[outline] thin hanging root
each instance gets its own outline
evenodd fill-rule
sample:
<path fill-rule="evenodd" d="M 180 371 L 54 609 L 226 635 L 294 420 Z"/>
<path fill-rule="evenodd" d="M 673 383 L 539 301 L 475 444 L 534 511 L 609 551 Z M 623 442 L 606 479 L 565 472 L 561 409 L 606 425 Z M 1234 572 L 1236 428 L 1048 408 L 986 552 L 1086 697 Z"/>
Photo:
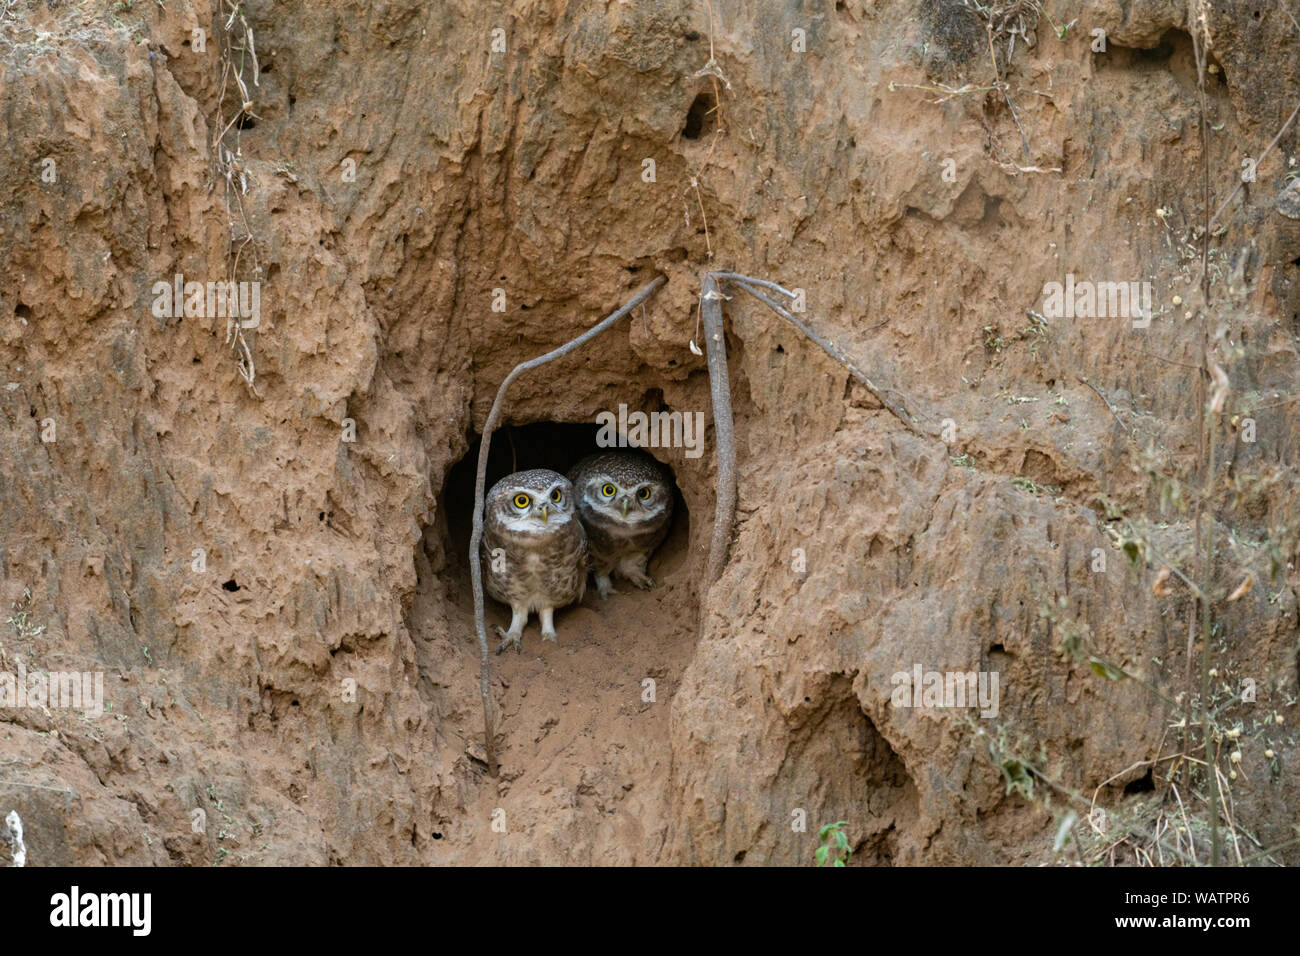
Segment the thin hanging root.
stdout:
<path fill-rule="evenodd" d="M 508 388 L 519 375 L 571 353 L 605 331 L 647 299 L 667 281 L 662 274 L 644 286 L 622 307 L 582 334 L 551 352 L 519 364 L 508 375 L 500 386 L 484 426 L 477 464 L 473 524 L 469 554 L 475 609 L 475 624 L 480 653 L 480 685 L 485 725 L 485 748 L 490 774 L 495 777 L 499 771 L 496 758 L 494 718 L 490 690 L 490 659 L 486 633 L 482 571 L 479 554 L 482 539 L 486 473 L 491 437 L 501 413 Z"/>
<path fill-rule="evenodd" d="M 787 310 L 759 291 L 753 286 L 763 286 L 777 290 L 792 298 L 794 294 L 776 284 L 733 273 L 716 273 L 718 277 L 730 281 L 780 315 L 826 352 L 832 358 L 847 369 L 855 379 L 864 385 L 882 405 L 910 430 L 921 437 L 934 439 L 935 435 L 920 427 L 900 405 L 885 397 L 881 390 L 856 366 L 842 350 L 815 332 Z"/>
<path fill-rule="evenodd" d="M 816 333 L 787 310 L 759 291 L 757 287 L 767 288 L 793 299 L 795 294 L 775 283 L 735 273 L 706 271 L 703 278 L 700 305 L 707 351 L 717 450 L 717 478 L 715 516 L 706 570 L 705 591 L 720 577 L 727 560 L 737 500 L 734 429 L 721 303 L 723 298 L 718 285 L 719 279 L 731 282 L 766 305 L 817 344 L 869 390 L 882 405 L 910 430 L 921 437 L 933 439 L 937 436 L 923 430 L 902 407 L 884 396 L 879 388 L 836 346 Z"/>
<path fill-rule="evenodd" d="M 729 379 L 721 306 L 722 298 L 715 275 L 706 271 L 703 278 L 700 303 L 704 332 L 714 419 L 717 461 L 715 516 L 708 558 L 705 583 L 705 591 L 720 577 L 726 563 L 737 500 L 733 411 L 730 398 Z"/>

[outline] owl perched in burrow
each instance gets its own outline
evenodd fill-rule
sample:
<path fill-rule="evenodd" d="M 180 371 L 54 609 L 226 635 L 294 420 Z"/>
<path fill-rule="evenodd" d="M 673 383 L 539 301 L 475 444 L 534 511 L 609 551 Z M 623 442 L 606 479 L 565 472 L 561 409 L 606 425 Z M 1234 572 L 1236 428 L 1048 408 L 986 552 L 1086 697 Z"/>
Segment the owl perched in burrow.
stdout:
<path fill-rule="evenodd" d="M 577 502 L 578 512 L 587 535 L 589 564 L 594 574 L 597 591 L 602 599 L 615 592 L 610 580 L 614 572 L 639 587 L 649 589 L 656 585 L 646 570 L 650 557 L 668 535 L 673 508 L 673 483 L 666 469 L 647 454 L 637 451 L 614 451 L 587 456 L 568 472 Z"/>
<path fill-rule="evenodd" d="M 496 628 L 503 638 L 497 653 L 511 645 L 521 652 L 521 636 L 531 611 L 538 613 L 543 640 L 557 641 L 553 618 L 554 610 L 581 600 L 585 592 L 587 568 L 587 539 L 577 514 L 572 485 L 563 475 L 543 468 L 512 473 L 494 484 L 486 496 L 482 556 L 487 594 L 512 608 L 512 620 L 508 631 Z"/>

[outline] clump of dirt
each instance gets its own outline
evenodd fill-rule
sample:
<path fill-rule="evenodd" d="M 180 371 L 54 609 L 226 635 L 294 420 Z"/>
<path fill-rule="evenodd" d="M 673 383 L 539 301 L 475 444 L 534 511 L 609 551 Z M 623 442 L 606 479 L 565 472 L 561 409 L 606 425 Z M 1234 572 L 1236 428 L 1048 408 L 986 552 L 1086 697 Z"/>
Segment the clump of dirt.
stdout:
<path fill-rule="evenodd" d="M 293 1 L 249 0 L 234 21 L 214 3 L 60 5 L 20 0 L 0 13 L 0 473 L 0 673 L 102 673 L 104 710 L 0 703 L 0 814 L 19 810 L 31 864 L 810 863 L 821 824 L 845 819 L 854 861 L 878 864 L 1050 862 L 1058 822 L 1040 799 L 1045 780 L 1133 827 L 1096 851 L 1130 863 L 1182 767 L 1178 696 L 1187 691 L 1189 592 L 1165 567 L 1196 568 L 1197 374 L 1208 315 L 1221 316 L 1224 399 L 1209 515 L 1219 546 L 1211 697 L 1242 757 L 1224 770 L 1242 847 L 1282 843 L 1300 805 L 1296 763 L 1296 481 L 1300 234 L 1283 210 L 1300 141 L 1293 126 L 1263 155 L 1293 107 L 1300 52 L 1289 21 L 1235 2 L 1215 4 L 1207 118 L 1214 212 L 1239 182 L 1243 149 L 1259 167 L 1210 232 L 1211 309 L 1201 308 L 1200 98 L 1193 46 L 1182 4 L 1093 1 L 989 55 L 984 21 L 956 0 L 760 6 L 663 0 L 627 3 L 388 4 L 365 15 Z M 466 553 L 477 441 L 499 383 L 515 365 L 572 339 L 661 273 L 666 287 L 594 344 L 515 383 L 491 468 L 562 466 L 590 444 L 597 414 L 618 409 L 712 414 L 696 300 L 705 268 L 734 269 L 797 289 L 808 319 L 938 437 L 914 435 L 800 333 L 744 295 L 724 301 L 738 447 L 739 514 L 726 573 L 705 593 L 701 579 L 713 512 L 713 432 L 702 456 L 661 448 L 682 494 L 676 528 L 656 560 L 659 589 L 586 600 L 558 616 L 558 646 L 525 631 L 524 653 L 494 659 L 501 775 L 487 775 Z M 914 669 L 1000 675 L 998 713 L 896 703 L 897 677 Z M 1150 284 L 1154 315 L 1047 315 L 1044 288 L 1065 281 Z M 261 283 L 258 318 L 153 306 L 175 278 Z"/>

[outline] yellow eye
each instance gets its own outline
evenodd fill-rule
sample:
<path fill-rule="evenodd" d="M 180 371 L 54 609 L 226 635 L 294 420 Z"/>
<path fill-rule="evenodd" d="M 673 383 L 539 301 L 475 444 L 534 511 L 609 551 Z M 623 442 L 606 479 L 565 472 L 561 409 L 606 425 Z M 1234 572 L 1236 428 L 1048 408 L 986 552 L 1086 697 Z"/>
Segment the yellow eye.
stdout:
<path fill-rule="evenodd" d="M 616 492 L 615 486 L 611 483 L 607 483 L 602 486 L 601 491 L 602 496 L 606 498 L 612 498 Z"/>
<path fill-rule="evenodd" d="M 552 502 L 557 504 L 561 503 L 563 499 L 563 495 L 560 489 L 556 488 L 551 493 L 550 497 Z"/>
<path fill-rule="evenodd" d="M 515 496 L 513 500 L 515 506 L 520 509 L 525 509 L 530 505 L 531 499 L 527 494 L 520 493 Z"/>
<path fill-rule="evenodd" d="M 638 497 L 643 501 L 647 501 L 651 496 L 651 491 L 649 487 L 645 487 L 640 490 Z"/>

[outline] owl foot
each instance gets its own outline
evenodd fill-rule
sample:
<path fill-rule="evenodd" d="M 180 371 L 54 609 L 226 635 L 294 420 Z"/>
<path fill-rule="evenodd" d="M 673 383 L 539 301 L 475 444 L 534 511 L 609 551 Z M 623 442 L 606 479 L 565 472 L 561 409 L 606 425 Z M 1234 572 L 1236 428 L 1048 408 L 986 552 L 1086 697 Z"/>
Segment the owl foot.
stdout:
<path fill-rule="evenodd" d="M 496 629 L 497 633 L 505 639 L 496 647 L 496 653 L 499 654 L 508 646 L 513 645 L 517 653 L 522 653 L 521 640 L 522 632 L 509 632 L 499 626 Z"/>
<path fill-rule="evenodd" d="M 553 619 L 554 608 L 544 608 L 539 611 L 539 616 L 541 627 L 541 636 L 543 641 L 548 641 L 559 644 L 554 626 Z"/>
<path fill-rule="evenodd" d="M 595 576 L 595 581 L 598 594 L 601 600 L 606 600 L 612 594 L 620 593 L 613 587 L 610 574 L 603 574 L 597 573 Z"/>
<path fill-rule="evenodd" d="M 628 580 L 637 587 L 645 590 L 649 590 L 653 589 L 657 586 L 657 582 L 647 572 L 639 571 L 632 574 L 627 575 Z"/>

